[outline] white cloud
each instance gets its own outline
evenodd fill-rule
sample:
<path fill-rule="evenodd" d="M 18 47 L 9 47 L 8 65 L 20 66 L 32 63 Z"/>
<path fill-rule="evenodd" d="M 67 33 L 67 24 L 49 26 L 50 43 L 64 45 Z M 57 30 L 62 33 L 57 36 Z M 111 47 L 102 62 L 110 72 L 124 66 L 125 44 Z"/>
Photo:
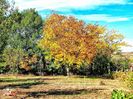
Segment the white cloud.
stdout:
<path fill-rule="evenodd" d="M 13 0 L 16 2 L 16 6 L 21 10 L 29 8 L 37 8 L 35 9 L 39 11 L 42 10 L 52 10 L 64 12 L 68 12 L 67 13 L 68 16 L 70 12 L 71 14 L 71 10 L 72 8 L 79 9 L 91 9 L 102 5 L 117 4 L 126 4 L 127 2 L 127 0 Z M 73 15 L 75 16 L 79 19 L 85 19 L 91 21 L 101 21 L 110 22 L 123 21 L 127 21 L 128 19 L 129 18 L 121 17 L 115 17 L 104 14 L 93 14 L 91 15 Z M 41 15 L 44 17 L 47 15 Z"/>
<path fill-rule="evenodd" d="M 76 15 L 78 16 L 74 15 L 79 19 L 83 19 L 91 21 L 99 21 L 112 22 L 125 21 L 130 20 L 128 18 L 124 17 L 111 16 L 106 14 L 92 14 L 90 15 Z"/>
<path fill-rule="evenodd" d="M 21 10 L 29 8 L 36 8 L 38 10 L 42 10 L 46 9 L 55 10 L 62 8 L 77 8 L 82 9 L 86 8 L 88 9 L 98 6 L 102 5 L 117 4 L 125 4 L 126 2 L 126 0 L 15 0 L 16 4 L 16 6 L 18 6 Z"/>
<path fill-rule="evenodd" d="M 127 47 L 123 47 L 120 49 L 124 52 L 133 52 L 133 39 L 125 39 L 125 43 L 126 42 L 131 46 Z"/>

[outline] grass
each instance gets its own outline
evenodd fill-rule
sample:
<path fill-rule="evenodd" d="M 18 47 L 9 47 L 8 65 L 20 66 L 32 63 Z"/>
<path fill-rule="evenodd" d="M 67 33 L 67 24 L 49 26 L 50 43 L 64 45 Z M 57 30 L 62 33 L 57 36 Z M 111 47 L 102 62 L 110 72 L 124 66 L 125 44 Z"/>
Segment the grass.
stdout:
<path fill-rule="evenodd" d="M 14 99 L 14 97 L 12 96 L 4 96 L 3 93 L 6 88 L 11 88 L 15 90 L 17 90 L 17 99 L 75 99 L 110 99 L 112 90 L 117 89 L 133 92 L 133 91 L 127 88 L 124 83 L 120 82 L 117 80 L 108 79 L 100 78 L 89 77 L 73 76 L 69 77 L 65 76 L 31 76 L 33 75 L 27 76 L 21 75 L 17 76 L 9 75 L 0 75 L 0 99 Z"/>

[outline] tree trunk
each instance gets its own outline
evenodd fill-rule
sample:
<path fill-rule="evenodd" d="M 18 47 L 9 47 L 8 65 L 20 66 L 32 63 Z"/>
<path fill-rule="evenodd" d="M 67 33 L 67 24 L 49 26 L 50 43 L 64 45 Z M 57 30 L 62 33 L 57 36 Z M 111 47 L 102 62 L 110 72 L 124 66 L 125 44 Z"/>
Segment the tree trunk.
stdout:
<path fill-rule="evenodd" d="M 45 58 L 43 54 L 41 54 L 40 59 L 40 64 L 39 62 L 40 66 L 39 71 L 39 75 L 44 76 L 44 69 L 46 65 Z"/>
<path fill-rule="evenodd" d="M 70 76 L 70 71 L 69 67 L 70 66 L 66 67 L 66 75 L 69 76 Z"/>

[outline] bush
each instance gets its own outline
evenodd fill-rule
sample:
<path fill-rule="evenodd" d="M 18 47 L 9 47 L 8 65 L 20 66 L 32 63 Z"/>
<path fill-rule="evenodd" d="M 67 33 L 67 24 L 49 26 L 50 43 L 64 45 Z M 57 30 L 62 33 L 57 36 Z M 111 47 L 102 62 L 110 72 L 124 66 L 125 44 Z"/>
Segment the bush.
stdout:
<path fill-rule="evenodd" d="M 20 62 L 22 59 L 24 55 L 24 51 L 21 49 L 7 48 L 6 48 L 3 53 L 4 61 L 5 61 L 5 65 L 9 67 L 11 73 L 19 73 L 19 66 Z"/>
<path fill-rule="evenodd" d="M 4 66 L 0 66 L 0 74 L 3 74 L 9 72 L 9 68 Z M 0 62 L 0 64 L 1 64 L 1 63 Z"/>
<path fill-rule="evenodd" d="M 116 69 L 112 61 L 111 62 L 111 58 L 105 54 L 100 54 L 102 53 L 98 54 L 97 55 L 92 62 L 90 66 L 90 74 L 95 75 L 100 75 L 111 74 L 111 72 L 116 70 Z"/>
<path fill-rule="evenodd" d="M 133 72 L 114 72 L 116 73 L 112 73 L 114 74 L 112 75 L 114 79 L 116 79 L 126 82 L 127 86 L 131 88 L 133 88 Z"/>
<path fill-rule="evenodd" d="M 133 73 L 132 73 L 130 78 L 129 79 L 128 86 L 133 89 Z"/>
<path fill-rule="evenodd" d="M 117 90 L 113 90 L 112 94 L 111 99 L 133 99 L 133 94 L 129 93 L 127 93 L 123 91 L 119 90 L 121 91 Z"/>
<path fill-rule="evenodd" d="M 127 80 L 127 77 L 126 72 L 122 72 L 118 71 L 120 72 L 114 72 L 112 76 L 113 76 L 114 79 L 117 79 L 123 81 Z"/>
<path fill-rule="evenodd" d="M 111 60 L 113 61 L 115 66 L 118 72 L 119 71 L 123 71 L 123 72 L 129 69 L 129 64 L 130 62 L 128 58 L 126 57 L 118 56 L 120 57 L 113 56 L 116 57 Z"/>

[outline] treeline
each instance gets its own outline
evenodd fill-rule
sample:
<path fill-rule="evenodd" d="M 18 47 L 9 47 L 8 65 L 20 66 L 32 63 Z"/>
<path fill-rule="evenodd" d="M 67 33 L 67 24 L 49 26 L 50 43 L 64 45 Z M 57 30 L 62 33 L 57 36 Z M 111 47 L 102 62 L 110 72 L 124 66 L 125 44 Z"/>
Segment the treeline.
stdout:
<path fill-rule="evenodd" d="M 54 14 L 51 15 L 47 18 L 43 20 L 35 9 L 28 9 L 21 11 L 15 8 L 13 3 L 9 3 L 9 2 L 5 0 L 1 0 L 0 3 L 0 73 L 19 73 L 26 74 L 31 73 L 37 75 L 52 75 L 50 74 L 59 75 L 68 75 L 72 74 L 85 75 L 99 75 L 110 74 L 114 71 L 124 71 L 128 69 L 129 63 L 128 58 L 122 56 L 120 49 L 120 47 L 126 45 L 123 41 L 123 37 L 121 34 L 117 34 L 114 30 L 109 31 L 106 27 L 96 24 L 85 24 L 82 20 L 78 20 L 72 16 L 68 17 L 62 15 Z"/>

